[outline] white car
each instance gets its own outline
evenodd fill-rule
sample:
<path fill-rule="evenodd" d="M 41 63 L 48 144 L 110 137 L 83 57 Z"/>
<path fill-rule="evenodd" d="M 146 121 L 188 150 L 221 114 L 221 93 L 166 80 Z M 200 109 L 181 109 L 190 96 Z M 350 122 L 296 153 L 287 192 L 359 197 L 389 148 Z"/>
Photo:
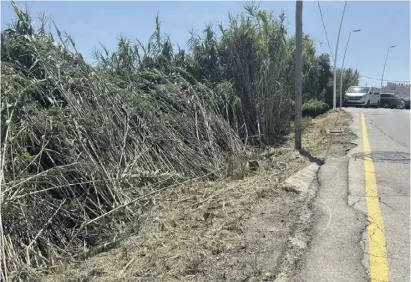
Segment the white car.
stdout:
<path fill-rule="evenodd" d="M 351 86 L 346 92 L 344 96 L 344 104 L 347 106 L 355 106 L 368 107 L 372 106 L 374 107 L 378 107 L 380 103 L 380 89 L 375 87 L 367 86 Z"/>

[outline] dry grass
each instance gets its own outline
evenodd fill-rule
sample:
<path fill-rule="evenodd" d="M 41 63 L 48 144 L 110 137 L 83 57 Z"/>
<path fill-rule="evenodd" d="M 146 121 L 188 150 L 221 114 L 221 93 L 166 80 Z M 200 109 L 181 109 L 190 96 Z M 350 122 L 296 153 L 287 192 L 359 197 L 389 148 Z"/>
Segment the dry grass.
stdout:
<path fill-rule="evenodd" d="M 312 120 L 312 122 L 308 130 L 307 134 L 303 134 L 303 143 L 306 150 L 311 153 L 312 156 L 318 156 L 323 157 L 330 156 L 340 156 L 345 155 L 346 152 L 356 146 L 351 141 L 355 139 L 355 135 L 349 130 L 349 125 L 352 121 L 352 117 L 347 112 L 343 111 L 335 112 L 331 111 Z M 344 132 L 341 134 L 331 134 L 327 133 L 327 130 L 331 130 L 340 129 Z"/>
<path fill-rule="evenodd" d="M 229 253 L 238 251 L 244 248 L 243 228 L 244 222 L 248 219 L 253 207 L 262 199 L 275 197 L 284 192 L 277 190 L 278 176 L 270 173 L 258 173 L 260 174 L 235 181 L 200 182 L 166 191 L 157 197 L 152 198 L 153 206 L 145 215 L 145 219 L 138 233 L 122 243 L 120 247 L 91 260 L 85 264 L 80 264 L 64 274 L 64 279 L 60 276 L 52 277 L 51 281 L 57 281 L 61 279 L 67 281 L 68 277 L 75 277 L 77 282 L 90 275 L 90 270 L 103 270 L 102 277 L 97 281 L 112 281 L 117 274 L 117 279 L 133 281 L 149 281 L 153 280 L 172 281 L 177 281 L 193 279 L 206 271 L 203 264 L 211 257 L 217 257 Z"/>
<path fill-rule="evenodd" d="M 293 150 L 290 143 L 281 147 L 269 150 L 259 156 L 260 169 L 255 173 L 247 170 L 248 175 L 241 180 L 198 181 L 163 191 L 150 198 L 150 207 L 139 220 L 139 230 L 123 241 L 116 247 L 80 263 L 69 266 L 68 269 L 46 276 L 43 281 L 85 281 L 93 276 L 96 281 L 111 281 L 118 279 L 125 281 L 207 281 L 229 277 L 235 280 L 247 276 L 257 278 L 264 274 L 264 263 L 256 260 L 265 254 L 261 251 L 244 251 L 250 249 L 254 239 L 248 237 L 250 217 L 264 217 L 255 213 L 258 206 L 264 205 L 262 209 L 274 213 L 284 221 L 293 221 L 292 209 L 301 203 L 295 202 L 296 196 L 291 192 L 282 191 L 278 184 L 284 179 L 308 164 L 308 160 Z M 325 134 L 324 130 L 340 125 L 345 128 L 349 119 L 347 114 L 330 113 L 308 122 L 304 135 L 306 148 L 312 152 L 324 153 L 332 142 L 330 134 Z M 240 270 L 236 265 L 243 265 L 246 269 Z M 253 253 L 257 263 L 253 266 Z M 254 249 L 267 247 L 258 245 Z M 287 232 L 287 226 L 280 232 Z"/>

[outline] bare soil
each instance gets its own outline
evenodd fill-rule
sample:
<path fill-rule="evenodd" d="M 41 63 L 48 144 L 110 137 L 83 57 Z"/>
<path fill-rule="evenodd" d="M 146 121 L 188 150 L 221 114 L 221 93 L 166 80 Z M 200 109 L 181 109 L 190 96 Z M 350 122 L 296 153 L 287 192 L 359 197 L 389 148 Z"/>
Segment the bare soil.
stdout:
<path fill-rule="evenodd" d="M 259 165 L 257 172 L 249 170 L 238 180 L 223 179 L 211 182 L 200 181 L 165 190 L 152 199 L 150 208 L 136 220 L 137 229 L 114 247 L 82 261 L 61 267 L 50 274 L 38 273 L 41 281 L 129 281 L 257 281 L 274 279 L 279 264 L 287 246 L 293 223 L 297 220 L 299 208 L 304 204 L 294 192 L 282 189 L 280 183 L 294 173 L 313 162 L 319 160 L 327 155 L 340 155 L 354 147 L 351 141 L 355 137 L 348 129 L 350 115 L 342 111 L 326 114 L 315 119 L 304 121 L 303 144 L 305 151 L 301 154 L 292 149 L 293 145 L 292 135 L 288 142 L 280 147 L 265 150 L 255 157 Z M 326 130 L 340 128 L 344 131 L 340 134 L 329 134 Z"/>

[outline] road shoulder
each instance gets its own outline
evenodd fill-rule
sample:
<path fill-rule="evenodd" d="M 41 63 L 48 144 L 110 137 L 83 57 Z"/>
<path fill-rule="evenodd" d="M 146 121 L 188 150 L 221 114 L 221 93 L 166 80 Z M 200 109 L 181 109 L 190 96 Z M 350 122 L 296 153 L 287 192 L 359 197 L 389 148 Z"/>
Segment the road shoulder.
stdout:
<path fill-rule="evenodd" d="M 305 281 L 309 282 L 314 281 L 320 282 L 333 281 L 350 281 L 354 282 L 368 281 L 368 276 L 361 262 L 363 257 L 363 251 L 360 245 L 362 239 L 362 235 L 367 225 L 366 215 L 352 208 L 347 202 L 348 194 L 348 170 L 349 162 L 348 157 L 341 157 L 339 158 L 328 158 L 319 171 L 319 191 L 313 202 L 313 212 L 315 220 L 313 239 L 310 245 L 308 252 L 306 253 L 296 280 L 301 282 Z"/>
<path fill-rule="evenodd" d="M 365 213 L 353 207 L 355 203 L 351 196 L 350 185 L 352 180 L 349 176 L 350 167 L 352 162 L 350 156 L 352 151 L 356 151 L 359 139 L 352 132 L 358 133 L 357 128 L 358 124 L 349 114 L 344 112 L 344 130 L 347 135 L 336 136 L 326 153 L 325 161 L 318 171 L 318 191 L 311 204 L 312 217 L 311 238 L 307 249 L 297 266 L 294 274 L 280 281 L 356 281 L 368 281 L 367 267 L 363 264 L 363 238 L 367 225 L 367 221 Z M 349 143 L 353 146 L 347 150 L 340 146 L 345 143 Z M 355 183 L 362 183 L 364 178 L 355 181 Z M 356 177 L 361 178 L 361 173 Z"/>

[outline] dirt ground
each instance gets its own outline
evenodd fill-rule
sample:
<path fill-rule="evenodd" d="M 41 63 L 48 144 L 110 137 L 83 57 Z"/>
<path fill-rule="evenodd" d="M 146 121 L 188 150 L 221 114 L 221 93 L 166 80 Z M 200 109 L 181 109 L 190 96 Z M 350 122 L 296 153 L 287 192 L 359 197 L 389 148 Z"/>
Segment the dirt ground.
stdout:
<path fill-rule="evenodd" d="M 40 281 L 68 281 L 72 282 L 99 281 L 259 281 L 270 281 L 274 279 L 292 231 L 293 223 L 297 220 L 299 208 L 304 204 L 294 191 L 285 191 L 279 184 L 289 176 L 313 162 L 319 162 L 327 155 L 342 155 L 355 146 L 351 142 L 355 136 L 347 130 L 351 117 L 346 113 L 341 111 L 326 114 L 312 120 L 304 120 L 303 145 L 305 151 L 301 154 L 293 149 L 293 137 L 285 144 L 280 147 L 267 149 L 255 156 L 259 164 L 258 171 L 248 171 L 243 179 L 235 180 L 224 179 L 212 182 L 196 182 L 162 191 L 152 201 L 152 207 L 138 219 L 139 229 L 127 238 L 111 249 L 79 262 L 63 266 L 52 274 L 39 274 Z M 342 129 L 342 133 L 327 133 L 331 129 Z"/>

